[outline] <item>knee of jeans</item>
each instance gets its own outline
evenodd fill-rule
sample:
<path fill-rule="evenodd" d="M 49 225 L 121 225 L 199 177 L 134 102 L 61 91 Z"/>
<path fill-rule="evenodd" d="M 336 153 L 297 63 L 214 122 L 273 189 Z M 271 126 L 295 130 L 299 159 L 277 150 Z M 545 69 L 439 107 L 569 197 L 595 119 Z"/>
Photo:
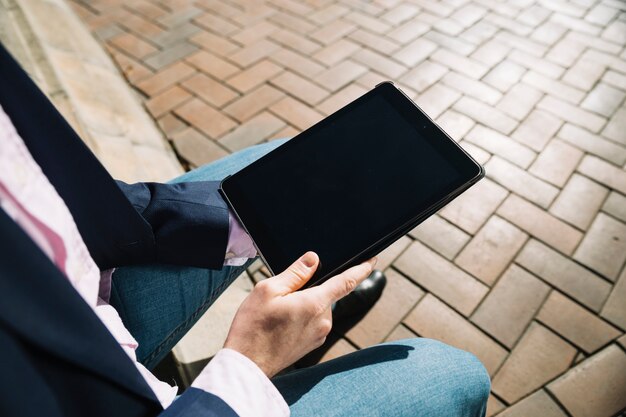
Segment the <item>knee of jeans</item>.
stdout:
<path fill-rule="evenodd" d="M 474 355 L 470 353 L 431 339 L 418 338 L 405 341 L 416 348 L 414 354 L 417 361 L 426 356 L 431 359 L 437 369 L 437 385 L 443 390 L 441 398 L 445 398 L 450 416 L 459 415 L 481 417 L 485 414 L 487 402 L 491 386 L 489 374 L 480 360 Z"/>
<path fill-rule="evenodd" d="M 473 354 L 439 342 L 439 347 L 442 351 L 441 357 L 446 358 L 446 365 L 453 377 L 448 379 L 449 383 L 450 399 L 455 402 L 454 406 L 462 410 L 466 415 L 480 417 L 484 416 L 486 409 L 486 405 L 490 391 L 491 383 L 489 375 L 482 362 Z"/>

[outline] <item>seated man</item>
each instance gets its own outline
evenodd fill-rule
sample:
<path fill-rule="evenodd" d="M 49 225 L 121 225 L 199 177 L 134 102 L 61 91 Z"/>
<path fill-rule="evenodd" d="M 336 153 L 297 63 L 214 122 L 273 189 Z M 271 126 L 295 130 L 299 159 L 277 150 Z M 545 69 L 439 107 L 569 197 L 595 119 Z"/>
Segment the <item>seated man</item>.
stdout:
<path fill-rule="evenodd" d="M 176 399 L 176 389 L 149 372 L 228 285 L 240 274 L 256 254 L 247 236 L 228 211 L 217 190 L 218 180 L 271 150 L 277 143 L 250 148 L 188 173 L 170 184 L 142 183 L 131 185 L 115 182 L 70 127 L 5 50 L 0 46 L 0 305 L 0 415 L 25 417 L 114 416 L 327 416 L 483 416 L 489 389 L 489 378 L 482 364 L 472 355 L 429 339 L 411 339 L 379 345 L 312 367 L 277 376 L 278 372 L 324 342 L 332 324 L 331 305 L 348 294 L 371 273 L 375 259 L 354 267 L 317 287 L 297 291 L 312 275 L 320 261 L 315 253 L 306 253 L 287 270 L 258 284 L 240 307 L 223 348 L 182 395 Z"/>

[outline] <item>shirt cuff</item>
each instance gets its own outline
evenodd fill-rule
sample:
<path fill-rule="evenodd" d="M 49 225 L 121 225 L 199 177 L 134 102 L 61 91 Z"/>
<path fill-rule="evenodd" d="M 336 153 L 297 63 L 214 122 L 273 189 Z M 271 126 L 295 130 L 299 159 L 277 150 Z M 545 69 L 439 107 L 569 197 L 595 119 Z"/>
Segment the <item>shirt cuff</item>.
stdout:
<path fill-rule="evenodd" d="M 257 251 L 251 238 L 233 214 L 229 211 L 229 231 L 224 266 L 242 266 L 247 260 L 257 256 Z"/>
<path fill-rule="evenodd" d="M 214 357 L 195 380 L 191 386 L 220 397 L 225 402 L 241 417 L 270 417 L 283 416 L 288 417 L 290 413 L 289 407 L 279 392 L 269 379 L 253 361 L 235 350 L 223 348 Z"/>

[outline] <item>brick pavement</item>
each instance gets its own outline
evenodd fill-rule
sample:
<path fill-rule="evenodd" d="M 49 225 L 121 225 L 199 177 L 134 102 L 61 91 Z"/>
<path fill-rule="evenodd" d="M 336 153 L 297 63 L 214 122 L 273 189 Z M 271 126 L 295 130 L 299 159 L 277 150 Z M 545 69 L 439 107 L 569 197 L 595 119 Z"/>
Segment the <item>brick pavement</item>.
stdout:
<path fill-rule="evenodd" d="M 487 178 L 380 255 L 391 282 L 379 304 L 327 352 L 325 359 L 379 342 L 417 335 L 440 339 L 473 352 L 481 359 L 494 379 L 488 415 L 613 416 L 626 407 L 626 115 L 626 2 L 614 0 L 450 0 L 446 1 L 270 0 L 71 0 L 75 10 L 107 48 L 186 164 L 195 167 L 247 146 L 275 138 L 294 135 L 385 79 L 392 79 L 487 168 Z M 258 263 L 251 274 L 262 278 L 264 270 Z"/>

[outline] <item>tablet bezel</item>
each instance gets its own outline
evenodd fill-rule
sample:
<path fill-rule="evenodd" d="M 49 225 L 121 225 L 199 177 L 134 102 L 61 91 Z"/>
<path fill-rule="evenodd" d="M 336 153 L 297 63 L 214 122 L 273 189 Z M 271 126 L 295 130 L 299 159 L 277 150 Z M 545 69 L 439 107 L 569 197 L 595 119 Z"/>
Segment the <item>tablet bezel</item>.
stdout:
<path fill-rule="evenodd" d="M 402 91 L 394 86 L 392 82 L 383 82 L 370 91 L 296 136 L 290 140 L 238 172 L 225 178 L 220 185 L 220 192 L 233 212 L 252 239 L 259 254 L 272 274 L 281 273 L 272 267 L 271 257 L 280 256 L 279 243 L 274 241 L 264 228 L 263 224 L 254 215 L 254 202 L 248 201 L 243 190 L 237 184 L 238 177 L 244 176 L 251 167 L 258 167 L 289 151 L 294 141 L 305 140 L 317 131 L 349 111 L 363 101 L 369 99 L 376 94 L 382 94 L 404 119 L 414 126 L 423 138 L 429 142 L 439 153 L 446 156 L 456 168 L 470 175 L 450 185 L 451 191 L 440 199 L 432 200 L 426 209 L 413 217 L 339 266 L 321 276 L 314 276 L 304 288 L 316 285 L 330 277 L 377 254 L 455 198 L 468 188 L 484 177 L 484 168 L 479 164 L 448 135 Z"/>

